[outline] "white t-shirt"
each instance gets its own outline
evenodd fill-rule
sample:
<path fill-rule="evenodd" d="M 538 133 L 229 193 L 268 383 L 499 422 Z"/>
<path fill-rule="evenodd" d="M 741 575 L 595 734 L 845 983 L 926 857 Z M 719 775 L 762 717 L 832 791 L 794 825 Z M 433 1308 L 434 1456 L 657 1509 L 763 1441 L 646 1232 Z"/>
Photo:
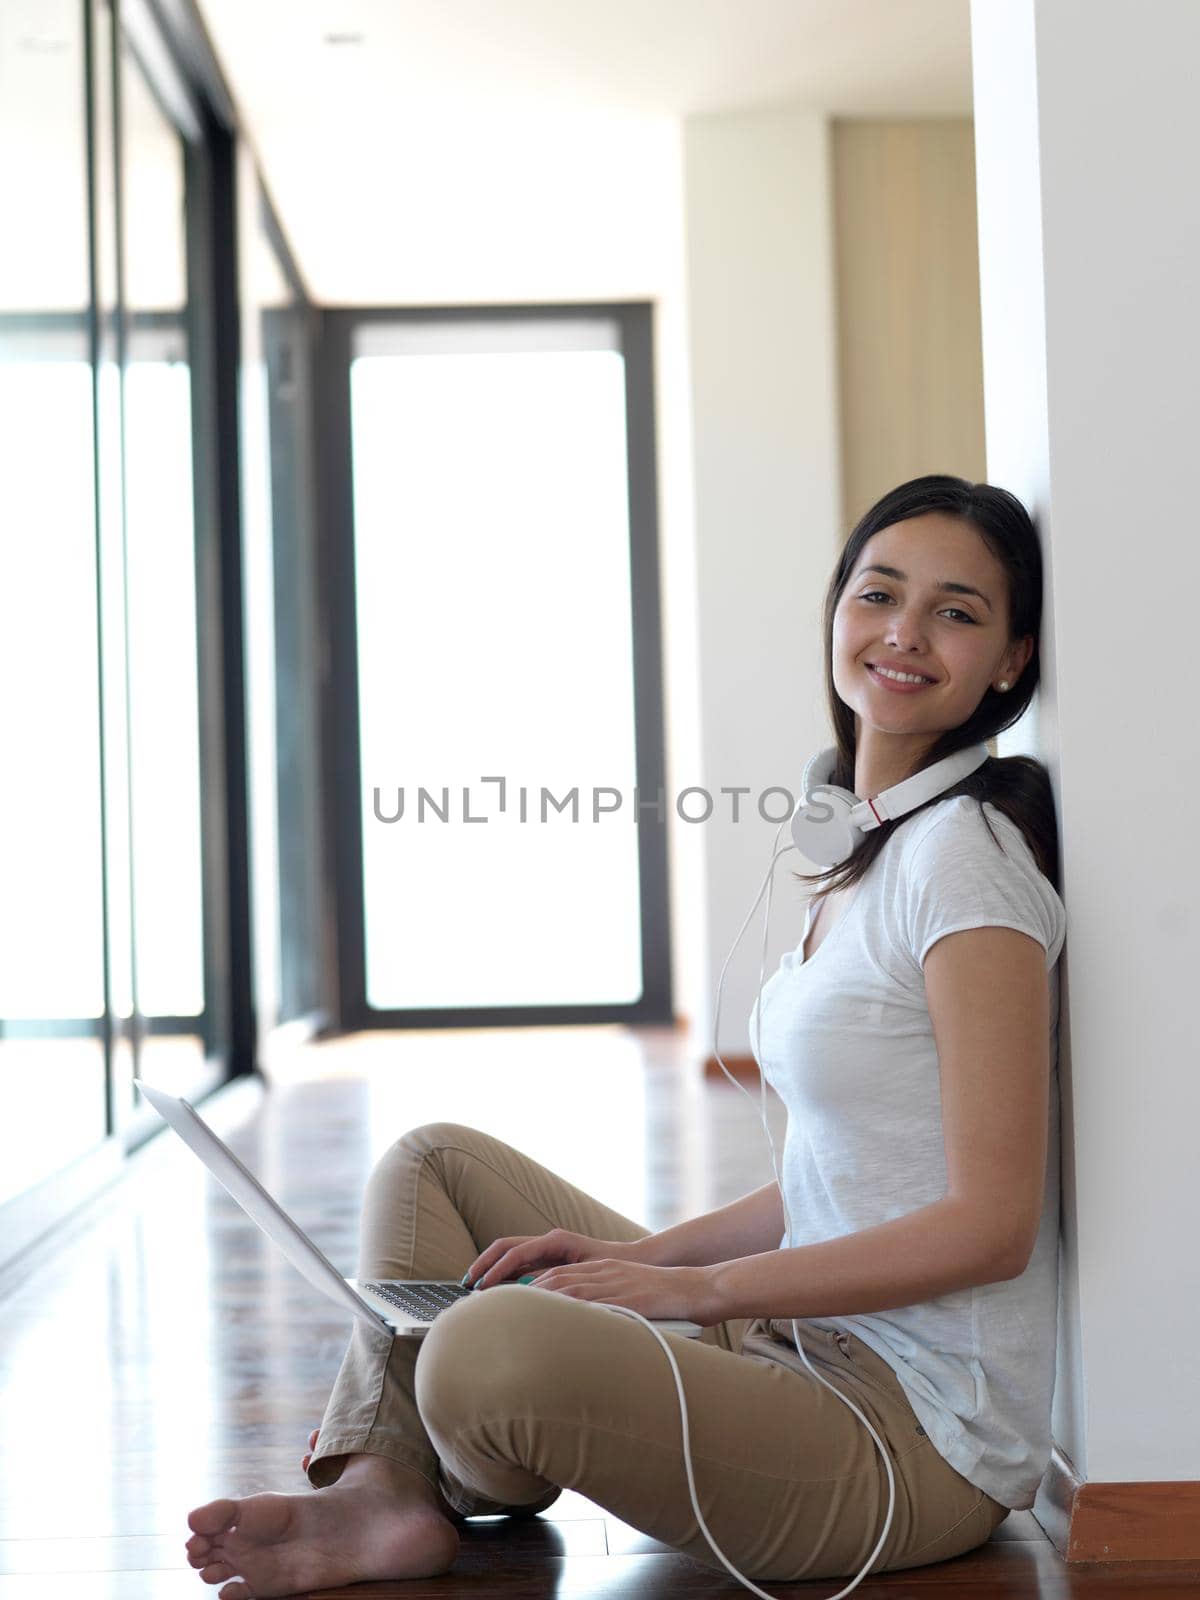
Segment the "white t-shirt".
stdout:
<path fill-rule="evenodd" d="M 1050 979 L 1050 1090 L 1047 1177 L 1041 1222 L 1032 1259 L 1018 1279 L 953 1292 L 920 1304 L 868 1314 L 807 1319 L 816 1327 L 847 1329 L 891 1365 L 930 1441 L 958 1472 L 1005 1506 L 1028 1509 L 1049 1461 L 1057 1328 L 1059 1191 L 1058 960 L 1066 932 L 1066 909 L 1048 879 L 1039 872 L 1021 830 L 990 802 L 984 807 L 1001 846 L 994 843 L 975 799 L 956 795 L 899 823 L 808 963 L 801 946 L 786 954 L 761 995 L 761 1043 L 749 1022 L 766 1078 L 789 1112 L 782 1173 L 795 1246 L 821 1242 L 889 1221 L 944 1197 L 948 1187 L 936 1049 L 921 966 L 931 946 L 948 933 L 986 926 L 1011 926 L 1043 945 Z"/>

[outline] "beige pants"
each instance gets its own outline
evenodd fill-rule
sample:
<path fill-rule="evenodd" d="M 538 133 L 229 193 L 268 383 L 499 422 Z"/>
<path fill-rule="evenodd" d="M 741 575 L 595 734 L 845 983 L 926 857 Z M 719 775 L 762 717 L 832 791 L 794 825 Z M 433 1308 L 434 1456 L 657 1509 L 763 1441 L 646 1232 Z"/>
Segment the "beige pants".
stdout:
<path fill-rule="evenodd" d="M 335 1481 L 348 1453 L 385 1455 L 425 1475 L 461 1515 L 544 1510 L 564 1487 L 576 1490 L 620 1519 L 710 1567 L 724 1571 L 697 1524 L 687 1487 L 677 1390 L 663 1350 L 643 1325 L 597 1305 L 517 1285 L 499 1285 L 443 1312 L 423 1339 L 389 1338 L 357 1323 L 329 1402 L 308 1476 L 317 1488 Z M 698 1340 L 667 1333 L 684 1384 L 697 1495 L 706 1524 L 726 1557 L 750 1579 L 784 1581 L 852 1576 L 862 1568 L 881 1533 L 888 1509 L 888 1477 L 872 1437 L 850 1409 L 813 1378 L 790 1346 L 789 1325 L 740 1318 L 708 1327 Z M 540 1233 L 557 1226 L 602 1239 L 633 1242 L 649 1232 L 505 1143 L 462 1124 L 438 1123 L 415 1129 L 392 1146 L 372 1172 L 365 1196 L 359 1277 L 456 1280 L 497 1237 Z M 798 1324 L 809 1360 L 868 1416 L 890 1453 L 897 1483 L 893 1522 L 872 1573 L 951 1559 L 985 1542 L 1009 1511 L 956 1472 L 928 1441 L 888 1364 L 853 1336 Z"/>

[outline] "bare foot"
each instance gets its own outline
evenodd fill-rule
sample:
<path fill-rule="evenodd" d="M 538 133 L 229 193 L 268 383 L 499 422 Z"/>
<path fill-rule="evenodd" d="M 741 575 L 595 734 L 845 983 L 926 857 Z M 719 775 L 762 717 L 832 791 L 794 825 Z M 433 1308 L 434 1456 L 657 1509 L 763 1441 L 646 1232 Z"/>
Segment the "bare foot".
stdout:
<path fill-rule="evenodd" d="M 188 1560 L 207 1584 L 223 1584 L 219 1600 L 260 1600 L 363 1581 L 413 1578 L 443 1574 L 452 1566 L 459 1547 L 458 1533 L 439 1508 L 440 1496 L 419 1474 L 381 1456 L 350 1456 L 338 1481 L 326 1488 L 301 1495 L 259 1494 L 241 1500 L 219 1499 L 193 1510 L 187 1518 L 194 1536 L 186 1542 Z"/>
<path fill-rule="evenodd" d="M 451 1506 L 439 1489 L 436 1499 L 437 1506 L 443 1515 L 456 1526 L 460 1526 L 465 1522 L 466 1518 Z M 314 1429 L 308 1437 L 308 1451 L 303 1455 L 301 1463 L 302 1472 L 307 1476 L 308 1469 L 319 1438 L 319 1429 Z"/>

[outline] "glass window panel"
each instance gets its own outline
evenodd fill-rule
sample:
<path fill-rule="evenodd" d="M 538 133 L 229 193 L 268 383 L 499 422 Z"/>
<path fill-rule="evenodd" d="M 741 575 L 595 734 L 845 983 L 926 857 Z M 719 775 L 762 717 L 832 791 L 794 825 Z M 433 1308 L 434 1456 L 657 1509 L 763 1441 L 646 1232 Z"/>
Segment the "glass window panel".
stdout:
<path fill-rule="evenodd" d="M 632 819 L 635 760 L 624 364 L 611 323 L 365 326 L 357 335 L 351 389 L 367 999 L 377 1009 L 632 1003 L 642 993 L 637 830 Z M 592 788 L 612 787 L 625 796 L 623 812 L 592 822 Z M 418 820 L 417 788 L 450 798 L 450 821 Z M 543 785 L 558 799 L 578 788 L 579 820 L 540 804 Z M 388 816 L 402 787 L 407 811 L 396 824 L 378 821 L 373 796 Z M 472 814 L 489 814 L 486 826 L 463 823 L 463 786 L 472 789 Z M 499 815 L 497 785 L 480 785 L 483 775 L 506 777 L 506 810 Z M 526 788 L 526 821 L 520 821 L 520 788 Z"/>
<path fill-rule="evenodd" d="M 123 249 L 126 303 L 126 362 L 124 376 L 125 488 L 135 980 L 137 1008 L 144 1016 L 199 1016 L 204 1009 L 198 689 L 191 395 L 188 349 L 183 140 L 153 97 L 126 42 L 121 45 Z"/>
<path fill-rule="evenodd" d="M 53 340 L 64 350 L 63 360 L 50 357 L 50 337 L 30 332 L 17 341 L 10 330 L 0 349 L 0 550 L 0 681 L 7 687 L 0 701 L 0 742 L 19 781 L 0 784 L 0 882 L 4 883 L 0 933 L 0 1015 L 10 1018 L 100 1018 L 104 1007 L 95 546 L 92 464 L 92 386 L 85 331 Z M 20 359 L 19 344 L 43 352 L 45 359 Z"/>
<path fill-rule="evenodd" d="M 96 195 L 98 482 L 100 497 L 100 565 L 104 711 L 104 780 L 107 816 L 107 891 L 109 938 L 109 1003 L 116 1022 L 114 1049 L 120 1059 L 117 1077 L 124 1084 L 131 1076 L 126 1025 L 133 1011 L 132 936 L 128 771 L 125 582 L 121 441 L 121 377 L 120 373 L 115 145 L 112 81 L 114 67 L 112 14 L 106 0 L 97 0 L 92 9 L 95 62 L 93 71 Z"/>
<path fill-rule="evenodd" d="M 83 15 L 71 0 L 45 0 L 43 4 L 0 6 L 0 212 L 5 224 L 0 260 L 0 743 L 6 770 L 0 789 L 0 1203 L 38 1183 L 102 1141 L 106 1133 L 104 1054 L 100 1030 L 104 1004 L 98 635 L 96 582 Z"/>

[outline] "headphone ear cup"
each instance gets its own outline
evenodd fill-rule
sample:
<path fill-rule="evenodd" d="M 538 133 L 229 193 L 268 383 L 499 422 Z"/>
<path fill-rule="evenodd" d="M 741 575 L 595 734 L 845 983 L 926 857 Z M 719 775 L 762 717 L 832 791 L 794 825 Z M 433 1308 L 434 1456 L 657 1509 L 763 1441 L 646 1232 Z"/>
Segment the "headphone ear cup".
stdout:
<path fill-rule="evenodd" d="M 818 783 L 806 792 L 808 797 L 797 805 L 791 820 L 791 833 L 794 845 L 806 859 L 823 867 L 833 867 L 846 860 L 852 854 L 859 832 L 849 821 L 850 814 L 860 803 L 857 796 L 838 786 Z"/>
<path fill-rule="evenodd" d="M 816 751 L 808 760 L 804 768 L 800 789 L 801 798 L 800 805 L 813 787 L 831 782 L 837 758 L 837 747 L 832 746 Z"/>

